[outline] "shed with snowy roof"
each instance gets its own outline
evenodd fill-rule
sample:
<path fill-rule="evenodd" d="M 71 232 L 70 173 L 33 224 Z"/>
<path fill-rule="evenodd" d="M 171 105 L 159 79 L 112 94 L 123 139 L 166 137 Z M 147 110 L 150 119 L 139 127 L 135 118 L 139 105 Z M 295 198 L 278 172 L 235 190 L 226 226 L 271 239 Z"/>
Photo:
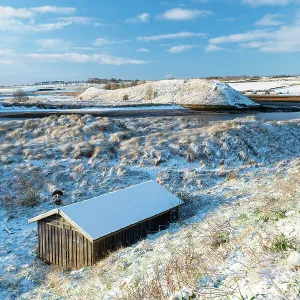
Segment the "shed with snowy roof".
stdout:
<path fill-rule="evenodd" d="M 130 245 L 147 236 L 147 234 L 155 232 L 165 228 L 169 223 L 178 219 L 178 207 L 184 203 L 173 194 L 154 181 L 151 181 L 133 186 L 97 197 L 49 211 L 29 220 L 29 223 L 38 222 L 38 254 L 40 258 L 49 263 L 68 269 L 80 268 L 86 266 L 90 266 L 105 256 L 110 252 L 119 248 Z"/>

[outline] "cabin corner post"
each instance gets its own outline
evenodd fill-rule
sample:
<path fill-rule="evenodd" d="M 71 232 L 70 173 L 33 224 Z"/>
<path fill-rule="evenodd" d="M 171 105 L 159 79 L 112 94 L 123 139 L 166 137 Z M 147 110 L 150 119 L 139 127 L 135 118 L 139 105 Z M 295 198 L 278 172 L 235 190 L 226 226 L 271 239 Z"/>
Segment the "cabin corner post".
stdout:
<path fill-rule="evenodd" d="M 91 262 L 93 266 L 96 262 L 97 260 L 96 254 L 97 256 L 97 250 L 96 246 L 97 248 L 96 242 L 93 241 L 92 244 L 92 257 L 91 255 L 92 259 L 92 262 Z"/>
<path fill-rule="evenodd" d="M 39 220 L 37 223 L 37 232 L 38 242 L 37 257 L 42 258 L 41 251 L 41 241 L 42 243 L 41 238 L 41 225 Z"/>

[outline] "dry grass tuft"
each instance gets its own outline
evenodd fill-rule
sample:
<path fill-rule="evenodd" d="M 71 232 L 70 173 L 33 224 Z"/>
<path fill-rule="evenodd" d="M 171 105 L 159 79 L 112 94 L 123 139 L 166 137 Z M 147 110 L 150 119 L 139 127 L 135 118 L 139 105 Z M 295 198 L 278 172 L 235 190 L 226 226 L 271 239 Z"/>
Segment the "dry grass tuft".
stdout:
<path fill-rule="evenodd" d="M 45 182 L 44 176 L 42 174 L 39 169 L 33 169 L 27 173 L 23 173 L 19 172 L 15 174 L 15 179 L 12 185 L 12 187 L 9 193 L 0 198 L 3 205 L 10 209 L 15 208 L 20 206 L 27 207 L 33 207 L 39 204 L 41 199 L 41 195 Z"/>

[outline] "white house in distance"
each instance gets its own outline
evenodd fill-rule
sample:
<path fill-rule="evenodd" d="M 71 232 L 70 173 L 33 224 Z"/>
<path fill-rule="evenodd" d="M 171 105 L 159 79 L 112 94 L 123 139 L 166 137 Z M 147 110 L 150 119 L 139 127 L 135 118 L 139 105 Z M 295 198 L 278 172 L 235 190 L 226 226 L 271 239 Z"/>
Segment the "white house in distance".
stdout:
<path fill-rule="evenodd" d="M 29 223 L 38 222 L 38 256 L 48 263 L 54 264 L 67 269 L 76 268 L 93 265 L 95 262 L 104 257 L 110 252 L 120 247 L 128 246 L 145 237 L 149 233 L 156 232 L 166 227 L 169 223 L 178 219 L 178 210 L 183 201 L 154 181 L 149 181 L 144 183 L 132 186 L 124 189 L 53 210 L 30 219 Z"/>

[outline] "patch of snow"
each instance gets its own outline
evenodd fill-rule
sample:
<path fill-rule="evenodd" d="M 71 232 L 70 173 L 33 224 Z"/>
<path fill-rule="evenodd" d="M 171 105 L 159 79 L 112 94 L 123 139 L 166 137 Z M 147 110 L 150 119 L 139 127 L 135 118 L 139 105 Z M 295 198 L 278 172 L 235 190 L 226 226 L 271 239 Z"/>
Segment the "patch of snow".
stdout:
<path fill-rule="evenodd" d="M 299 269 L 300 271 L 300 252 L 294 251 L 292 252 L 291 252 L 287 259 L 287 262 L 289 266 L 292 269 L 296 269 L 294 270 Z"/>
<path fill-rule="evenodd" d="M 81 100 L 90 100 L 92 99 L 100 101 L 104 104 L 111 104 L 128 105 L 131 103 L 143 103 L 166 104 L 171 104 L 173 103 L 180 104 L 222 106 L 233 106 L 237 107 L 244 106 L 252 106 L 257 105 L 249 99 L 231 88 L 230 86 L 220 82 L 201 79 L 180 80 L 175 79 L 171 80 L 164 80 L 149 82 L 132 87 L 113 90 L 106 90 L 93 87 L 88 89 L 77 97 Z M 129 100 L 122 100 L 126 97 Z"/>
<path fill-rule="evenodd" d="M 231 86 L 231 87 L 238 91 L 242 92 L 249 91 L 265 91 L 267 90 L 279 88 L 296 84 L 300 84 L 300 80 L 296 81 L 282 80 L 275 80 L 273 81 L 261 81 L 241 82 L 231 82 L 227 84 Z"/>
<path fill-rule="evenodd" d="M 279 94 L 293 96 L 300 96 L 300 82 L 299 85 L 285 87 L 283 88 L 278 88 L 273 91 L 275 91 Z"/>
<path fill-rule="evenodd" d="M 203 123 L 198 116 L 147 118 L 95 118 L 87 116 L 52 116 L 48 118 L 6 122 L 1 123 L 0 138 L 0 201 L 9 204 L 9 208 L 0 207 L 0 299 L 21 298 L 26 299 L 45 298 L 50 299 L 55 298 L 75 299 L 88 292 L 91 299 L 105 298 L 109 299 L 118 298 L 124 286 L 139 284 L 145 279 L 153 277 L 153 266 L 167 262 L 175 251 L 179 250 L 192 238 L 197 251 L 204 249 L 201 234 L 207 232 L 206 221 L 210 221 L 210 215 L 215 210 L 221 220 L 228 218 L 234 221 L 246 214 L 246 219 L 235 227 L 237 232 L 245 230 L 236 240 L 245 238 L 249 243 L 249 251 L 243 253 L 240 246 L 228 253 L 221 247 L 224 260 L 216 266 L 221 279 L 211 282 L 220 286 L 224 281 L 224 287 L 232 285 L 231 277 L 240 276 L 239 285 L 244 295 L 252 296 L 258 293 L 267 295 L 265 299 L 280 299 L 272 280 L 293 300 L 292 279 L 297 273 L 287 269 L 285 255 L 279 260 L 278 255 L 259 256 L 258 263 L 252 261 L 255 234 L 253 227 L 261 231 L 266 225 L 272 233 L 283 232 L 290 238 L 300 237 L 299 206 L 288 207 L 286 216 L 276 222 L 258 223 L 250 214 L 259 204 L 263 206 L 266 199 L 276 197 L 283 200 L 290 193 L 277 194 L 282 184 L 272 187 L 275 178 L 286 179 L 289 172 L 298 175 L 300 162 L 299 120 L 287 121 L 263 121 L 252 117 L 221 122 Z M 53 269 L 36 258 L 37 238 L 36 224 L 27 225 L 28 218 L 53 208 L 50 191 L 55 187 L 66 190 L 65 205 L 145 181 L 152 178 L 180 197 L 189 200 L 193 205 L 193 216 L 130 247 L 121 249 L 96 266 L 71 273 Z M 41 201 L 33 208 L 12 205 L 24 195 L 24 188 L 18 189 L 17 173 L 28 179 L 35 170 L 36 179 L 46 178 L 41 194 Z M 273 187 L 268 193 L 262 194 L 262 189 Z M 299 182 L 291 186 L 297 188 L 299 197 Z M 261 200 L 256 202 L 252 199 L 256 195 Z M 181 288 L 176 286 L 173 295 Z M 252 217 L 253 223 L 247 223 Z"/>
<path fill-rule="evenodd" d="M 75 92 L 82 89 L 87 87 L 86 85 L 80 84 L 72 86 L 67 85 L 63 84 L 52 84 L 48 85 L 20 85 L 16 86 L 0 87 L 0 95 L 3 94 L 11 94 L 15 92 L 20 89 L 28 93 L 35 92 L 36 92 L 40 89 L 53 89 L 54 92 L 61 92 L 59 91 L 68 92 Z M 48 92 L 51 93 L 51 91 Z"/>

